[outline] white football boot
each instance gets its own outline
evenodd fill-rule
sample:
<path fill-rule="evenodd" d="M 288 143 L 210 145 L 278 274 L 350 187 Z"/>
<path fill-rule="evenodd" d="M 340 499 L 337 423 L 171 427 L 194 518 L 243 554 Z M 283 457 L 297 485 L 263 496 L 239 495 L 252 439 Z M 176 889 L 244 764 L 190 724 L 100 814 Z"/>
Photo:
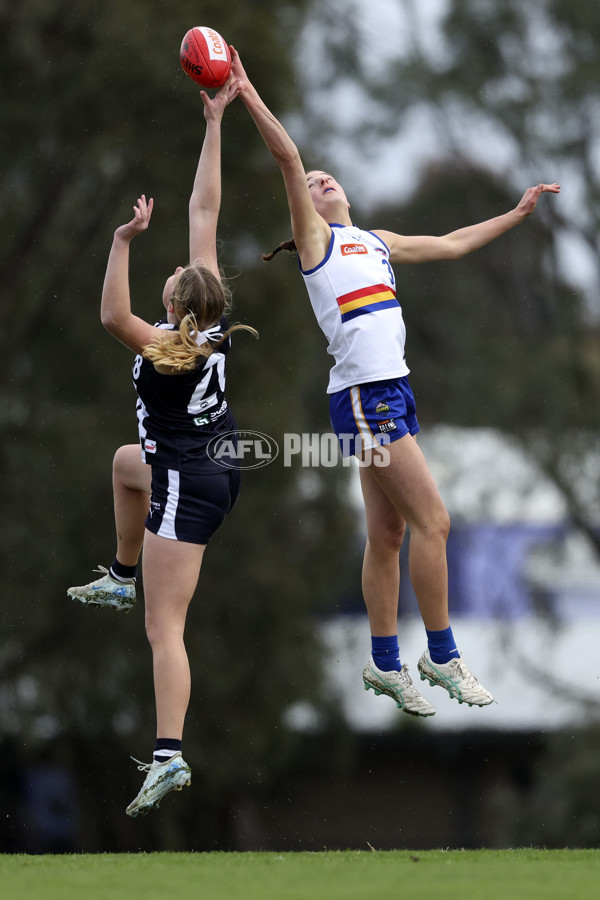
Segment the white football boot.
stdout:
<path fill-rule="evenodd" d="M 146 814 L 152 807 L 158 807 L 163 796 L 172 790 L 181 791 L 183 787 L 191 785 L 191 770 L 182 757 L 180 752 L 177 752 L 163 762 L 155 762 L 145 764 L 132 757 L 138 765 L 138 770 L 147 772 L 146 778 L 139 793 L 126 809 L 127 816 L 136 817 L 141 814 Z"/>
<path fill-rule="evenodd" d="M 126 581 L 118 581 L 112 578 L 108 569 L 101 565 L 95 571 L 103 573 L 103 577 L 83 586 L 69 588 L 67 593 L 70 598 L 79 601 L 85 605 L 110 607 L 118 610 L 129 611 L 136 602 L 136 588 L 134 578 Z"/>
<path fill-rule="evenodd" d="M 376 695 L 384 694 L 392 698 L 400 709 L 413 716 L 432 716 L 436 713 L 434 707 L 424 698 L 418 692 L 414 686 L 408 671 L 408 666 L 402 665 L 401 671 L 385 671 L 378 669 L 372 657 L 363 671 L 363 679 L 366 690 L 373 689 Z"/>
<path fill-rule="evenodd" d="M 427 680 L 431 686 L 437 685 L 448 691 L 450 697 L 457 699 L 460 704 L 465 703 L 471 706 L 485 706 L 493 703 L 494 699 L 490 692 L 485 689 L 470 671 L 461 657 L 451 659 L 448 663 L 439 664 L 432 661 L 429 650 L 425 650 L 417 665 L 422 680 Z"/>

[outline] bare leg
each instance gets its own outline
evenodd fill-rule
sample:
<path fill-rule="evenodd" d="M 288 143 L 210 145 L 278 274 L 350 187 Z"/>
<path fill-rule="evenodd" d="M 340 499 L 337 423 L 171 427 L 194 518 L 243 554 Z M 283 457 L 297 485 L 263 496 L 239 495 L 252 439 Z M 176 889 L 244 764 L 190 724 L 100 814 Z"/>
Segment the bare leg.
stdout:
<path fill-rule="evenodd" d="M 411 579 L 425 626 L 428 630 L 443 630 L 449 626 L 446 545 L 449 528 L 449 517 L 423 455 L 414 438 L 406 436 L 386 446 L 389 456 L 389 465 L 379 467 L 372 464 L 361 469 L 361 480 L 367 518 L 368 537 L 363 574 L 363 588 L 373 634 L 394 634 L 397 628 L 396 624 L 399 581 L 398 556 L 404 521 L 410 526 L 409 562 Z"/>
<path fill-rule="evenodd" d="M 119 447 L 113 461 L 113 489 L 114 509 L 117 544 L 116 556 L 119 562 L 127 566 L 133 566 L 137 564 L 144 540 L 145 522 L 149 507 L 151 486 L 151 467 L 142 462 L 139 445 L 132 444 Z"/>
<path fill-rule="evenodd" d="M 175 541 L 155 535 L 146 530 L 144 540 L 143 570 L 146 611 L 146 631 L 152 650 L 157 722 L 157 737 L 181 739 L 190 696 L 190 669 L 183 636 L 188 607 L 197 585 L 205 545 L 201 545 Z"/>
<path fill-rule="evenodd" d="M 386 446 L 390 465 L 377 467 L 373 462 L 361 469 L 361 481 L 367 517 L 368 536 L 363 573 L 363 589 L 373 636 L 390 636 L 396 634 L 399 578 L 398 551 L 400 546 L 403 519 L 410 528 L 409 562 L 411 578 L 425 627 L 429 631 L 443 631 L 449 627 L 446 543 L 449 530 L 449 517 L 424 458 L 415 440 L 408 435 Z M 448 661 L 433 659 L 429 646 L 417 664 L 422 677 L 444 689 L 461 703 L 483 707 L 493 702 L 493 698 L 469 670 L 461 656 L 452 656 Z M 412 683 L 401 682 L 402 673 L 378 673 L 369 663 L 362 674 L 365 686 L 387 694 L 402 708 L 414 715 L 427 716 L 436 711 L 415 689 Z"/>
<path fill-rule="evenodd" d="M 399 552 L 404 538 L 406 523 L 366 467 L 360 469 L 361 485 L 366 510 L 367 538 L 363 560 L 362 579 L 362 588 L 369 619 L 371 635 L 386 636 L 397 634 L 398 599 L 400 578 L 399 561 Z"/>

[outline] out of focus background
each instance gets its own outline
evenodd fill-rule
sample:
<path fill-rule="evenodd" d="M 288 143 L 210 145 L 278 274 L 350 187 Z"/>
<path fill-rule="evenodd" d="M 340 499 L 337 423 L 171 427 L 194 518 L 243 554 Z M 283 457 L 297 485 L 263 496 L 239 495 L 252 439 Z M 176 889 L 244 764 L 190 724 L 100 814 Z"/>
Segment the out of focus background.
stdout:
<path fill-rule="evenodd" d="M 2 552 L 0 622 L 0 852 L 479 847 L 593 847 L 600 841 L 600 270 L 600 5 L 582 0 L 375 0 L 299 0 L 78 2 L 63 0 L 2 0 L 0 226 Z M 187 203 L 205 127 L 199 90 L 179 68 L 181 38 L 193 25 L 211 25 L 236 46 L 255 85 L 298 143 L 306 166 L 329 169 L 345 187 L 358 223 L 405 233 L 442 233 L 508 211 L 531 184 L 559 181 L 562 194 L 543 196 L 533 217 L 495 243 L 458 262 L 397 269 L 398 292 L 408 327 L 407 355 L 422 429 L 421 441 L 453 520 L 449 552 L 452 621 L 461 651 L 498 702 L 486 710 L 461 707 L 438 689 L 422 688 L 439 712 L 434 720 L 414 722 L 386 698 L 363 692 L 361 673 L 371 645 L 359 587 L 364 528 L 355 467 L 272 464 L 246 473 L 240 504 L 210 545 L 186 630 L 194 684 L 184 744 L 194 784 L 140 821 L 123 813 L 144 778 L 129 757 L 149 760 L 155 734 L 150 658 L 141 605 L 126 616 L 80 607 L 65 597 L 68 585 L 85 583 L 114 556 L 111 462 L 117 446 L 137 440 L 130 353 L 104 332 L 99 321 L 100 291 L 111 238 L 142 191 L 156 199 L 152 227 L 131 249 L 133 308 L 146 319 L 158 317 L 164 278 L 187 257 Z M 329 433 L 326 387 L 329 360 L 293 259 L 278 257 L 267 266 L 260 257 L 290 234 L 283 182 L 242 103 L 234 102 L 223 119 L 222 265 L 234 288 L 235 318 L 258 327 L 261 340 L 238 336 L 228 362 L 228 396 L 240 428 L 261 431 L 280 443 L 286 433 Z M 399 629 L 402 659 L 414 670 L 425 641 L 403 554 Z"/>

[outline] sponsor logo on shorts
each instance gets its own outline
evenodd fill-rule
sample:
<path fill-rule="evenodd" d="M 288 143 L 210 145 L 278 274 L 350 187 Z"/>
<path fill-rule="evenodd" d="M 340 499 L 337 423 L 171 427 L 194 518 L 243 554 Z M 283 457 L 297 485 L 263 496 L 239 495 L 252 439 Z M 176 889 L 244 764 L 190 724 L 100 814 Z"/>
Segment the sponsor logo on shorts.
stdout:
<path fill-rule="evenodd" d="M 145 439 L 144 444 L 144 448 L 145 452 L 153 454 L 157 452 L 157 446 L 156 441 L 149 439 Z"/>
<path fill-rule="evenodd" d="M 279 455 L 279 448 L 274 439 L 263 433 L 255 431 L 234 431 L 217 436 L 210 441 L 207 448 L 207 454 L 217 464 L 225 468 L 256 469 L 270 464 Z"/>
<path fill-rule="evenodd" d="M 387 433 L 393 431 L 397 429 L 397 425 L 393 419 L 388 419 L 377 422 L 378 428 L 381 433 Z"/>
<path fill-rule="evenodd" d="M 367 247 L 361 243 L 353 243 L 351 244 L 342 244 L 340 248 L 341 250 L 342 256 L 349 256 L 357 254 L 364 254 L 368 253 Z"/>
<path fill-rule="evenodd" d="M 375 412 L 377 415 L 381 415 L 390 411 L 390 406 L 384 401 L 382 401 L 377 404 L 375 408 Z"/>
<path fill-rule="evenodd" d="M 203 426 L 209 423 L 210 421 L 210 416 L 201 416 L 194 418 L 193 423 L 194 421 L 194 425 L 199 426 Z"/>

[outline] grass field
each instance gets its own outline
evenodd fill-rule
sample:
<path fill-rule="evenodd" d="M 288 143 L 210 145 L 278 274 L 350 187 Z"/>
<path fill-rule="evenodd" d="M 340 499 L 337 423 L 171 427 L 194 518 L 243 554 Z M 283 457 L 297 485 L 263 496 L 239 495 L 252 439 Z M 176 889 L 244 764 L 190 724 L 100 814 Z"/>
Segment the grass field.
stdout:
<path fill-rule="evenodd" d="M 0 885 L 2 896 L 14 900 L 126 900 L 193 900 L 335 900 L 381 900 L 385 898 L 407 900 L 539 900 L 594 900 L 600 896 L 600 850 L 545 850 L 523 849 L 519 850 L 443 851 L 356 851 L 309 853 L 166 853 L 54 855 L 0 855 Z"/>

